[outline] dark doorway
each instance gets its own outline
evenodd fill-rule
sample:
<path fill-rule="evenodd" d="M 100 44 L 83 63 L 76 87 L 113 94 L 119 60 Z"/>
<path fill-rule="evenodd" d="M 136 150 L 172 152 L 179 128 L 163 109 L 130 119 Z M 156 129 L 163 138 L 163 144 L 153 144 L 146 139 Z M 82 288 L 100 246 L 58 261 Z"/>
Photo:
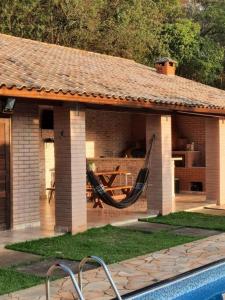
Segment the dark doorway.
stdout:
<path fill-rule="evenodd" d="M 191 188 L 190 186 L 191 191 L 197 191 L 202 192 L 203 190 L 203 186 L 202 182 L 191 182 Z"/>

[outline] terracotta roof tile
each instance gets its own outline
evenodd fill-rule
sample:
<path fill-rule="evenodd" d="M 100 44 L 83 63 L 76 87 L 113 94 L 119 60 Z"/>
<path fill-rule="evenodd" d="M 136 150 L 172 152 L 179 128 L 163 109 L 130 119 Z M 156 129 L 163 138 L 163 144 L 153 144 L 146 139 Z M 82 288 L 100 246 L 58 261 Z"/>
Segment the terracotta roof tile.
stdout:
<path fill-rule="evenodd" d="M 5 86 L 9 88 L 15 87 L 19 89 L 25 88 L 30 89 L 58 92 L 83 95 L 91 95 L 112 98 L 112 101 L 116 98 L 140 101 L 139 100 L 160 103 L 213 108 L 225 108 L 225 91 L 205 85 L 177 76 L 167 76 L 162 74 L 158 74 L 155 69 L 139 64 L 134 61 L 60 46 L 14 37 L 8 35 L 0 34 L 0 87 Z"/>

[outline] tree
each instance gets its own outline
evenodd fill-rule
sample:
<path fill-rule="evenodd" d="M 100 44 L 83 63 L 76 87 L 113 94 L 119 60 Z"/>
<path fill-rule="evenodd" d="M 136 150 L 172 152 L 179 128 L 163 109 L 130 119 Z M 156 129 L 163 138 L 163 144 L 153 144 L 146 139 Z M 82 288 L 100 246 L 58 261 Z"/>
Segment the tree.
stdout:
<path fill-rule="evenodd" d="M 198 10 L 195 3 L 196 10 L 195 8 L 189 15 L 192 18 L 200 24 L 201 28 L 201 36 L 204 37 L 208 37 L 218 42 L 222 45 L 225 45 L 225 0 L 215 0 L 213 1 L 206 0 L 202 1 L 199 1 L 198 6 Z"/>
<path fill-rule="evenodd" d="M 99 29 L 101 36 L 100 40 L 96 43 L 97 50 L 108 54 L 120 56 L 132 59 L 144 63 L 148 63 L 148 55 L 154 47 L 157 47 L 159 33 L 160 29 L 161 17 L 157 5 L 155 5 L 154 1 L 148 0 L 125 0 L 121 1 L 113 0 L 107 0 L 104 8 L 101 14 L 101 25 Z"/>
<path fill-rule="evenodd" d="M 185 77 L 213 85 L 218 83 L 223 71 L 224 49 L 216 42 L 210 38 L 201 36 L 201 27 L 199 23 L 186 18 L 184 19 L 178 19 L 174 24 L 165 24 L 162 34 L 167 50 L 168 55 L 174 58 L 178 61 L 178 66 L 177 73 Z"/>
<path fill-rule="evenodd" d="M 198 80 L 212 84 L 225 89 L 225 80 L 224 82 L 225 74 L 225 61 L 224 57 L 225 49 L 225 0 L 201 0 L 195 1 L 193 0 L 187 8 L 186 12 L 188 17 L 199 23 L 201 28 L 200 32 L 200 36 L 201 46 L 202 52 L 205 58 L 204 63 L 205 69 L 209 70 L 208 76 L 209 80 L 206 81 L 206 73 L 202 70 L 202 76 L 198 76 Z M 208 60 L 206 59 L 205 52 L 208 51 Z"/>
<path fill-rule="evenodd" d="M 14 0 L 13 2 L 6 0 L 0 1 L 0 31 L 9 34 L 58 44 L 120 56 L 136 60 L 143 63 L 148 63 L 152 56 L 148 53 L 154 53 L 154 49 L 159 48 L 159 35 L 164 17 L 162 10 L 162 1 L 146 0 L 44 0 Z"/>
<path fill-rule="evenodd" d="M 85 42 L 90 40 L 93 32 L 96 33 L 93 28 L 98 21 L 97 16 L 99 10 L 104 0 L 96 0 L 94 1 L 88 0 L 14 0 L 14 1 L 2 0 L 0 3 L 0 31 L 4 33 L 11 34 L 18 36 L 39 40 L 52 43 L 58 43 L 67 46 L 76 46 L 72 43 L 84 44 L 84 49 L 86 45 Z"/>
<path fill-rule="evenodd" d="M 162 34 L 165 43 L 168 50 L 169 55 L 178 60 L 180 65 L 181 65 L 187 61 L 190 61 L 196 53 L 199 46 L 199 42 L 200 26 L 199 24 L 188 19 L 178 19 L 175 23 L 169 24 L 165 24 L 164 28 L 161 34 Z"/>
<path fill-rule="evenodd" d="M 224 49 L 219 45 L 215 42 L 208 38 L 202 38 L 202 36 L 199 40 L 199 46 L 195 53 L 190 61 L 184 62 L 179 71 L 181 75 L 207 84 L 216 86 L 221 87 L 221 78 L 223 74 Z"/>

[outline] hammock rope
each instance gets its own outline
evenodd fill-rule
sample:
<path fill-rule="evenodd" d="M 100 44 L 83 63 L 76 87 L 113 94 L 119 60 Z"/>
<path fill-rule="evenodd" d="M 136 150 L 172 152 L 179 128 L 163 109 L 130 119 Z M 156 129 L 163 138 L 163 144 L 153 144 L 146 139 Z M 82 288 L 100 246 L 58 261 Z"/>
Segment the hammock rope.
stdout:
<path fill-rule="evenodd" d="M 102 184 L 98 178 L 94 173 L 94 172 L 87 167 L 87 178 L 94 190 L 94 193 L 106 204 L 114 207 L 120 209 L 126 208 L 134 204 L 139 198 L 143 192 L 149 177 L 152 151 L 154 142 L 155 140 L 155 135 L 153 135 L 150 141 L 149 148 L 146 155 L 144 166 L 139 172 L 135 183 L 131 190 L 125 198 L 119 202 L 113 199 L 113 196 L 106 192 L 104 185 Z"/>

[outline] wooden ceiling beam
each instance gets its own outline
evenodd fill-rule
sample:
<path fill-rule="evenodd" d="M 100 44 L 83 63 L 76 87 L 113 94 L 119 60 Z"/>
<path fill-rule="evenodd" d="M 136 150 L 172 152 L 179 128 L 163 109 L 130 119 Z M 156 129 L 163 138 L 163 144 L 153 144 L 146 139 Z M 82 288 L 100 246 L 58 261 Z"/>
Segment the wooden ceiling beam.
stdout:
<path fill-rule="evenodd" d="M 62 91 L 57 93 L 50 91 L 51 92 L 32 90 L 12 88 L 8 88 L 3 85 L 0 89 L 0 96 L 6 96 L 17 97 L 29 100 L 51 101 L 72 102 L 105 106 L 114 106 L 128 108 L 132 108 L 146 110 L 164 111 L 172 112 L 177 111 L 192 112 L 204 114 L 210 114 L 225 115 L 225 109 L 197 107 L 191 106 L 180 105 L 160 103 L 156 103 L 148 101 L 141 100 L 137 100 L 113 98 L 97 97 L 82 95 L 73 95 L 69 93 L 64 94 Z"/>

